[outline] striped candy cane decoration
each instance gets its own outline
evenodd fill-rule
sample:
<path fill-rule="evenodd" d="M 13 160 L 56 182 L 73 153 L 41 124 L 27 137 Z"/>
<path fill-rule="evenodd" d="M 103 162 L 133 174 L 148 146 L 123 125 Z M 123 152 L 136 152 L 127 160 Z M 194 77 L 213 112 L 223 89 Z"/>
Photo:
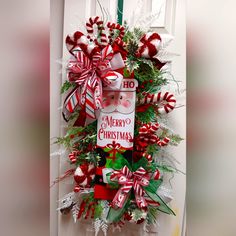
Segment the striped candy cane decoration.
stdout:
<path fill-rule="evenodd" d="M 162 140 L 159 139 L 157 142 L 157 143 L 160 147 L 167 146 L 170 140 L 170 139 L 166 137 Z"/>
<path fill-rule="evenodd" d="M 168 93 L 170 92 L 164 92 L 166 93 L 158 92 L 160 93 L 152 94 L 146 93 L 144 97 L 138 100 L 139 103 L 142 104 L 148 104 L 152 103 L 155 104 L 160 103 L 163 105 L 159 107 L 158 108 L 158 113 L 162 114 L 171 112 L 174 108 L 176 104 L 176 100 L 173 94 Z"/>
<path fill-rule="evenodd" d="M 148 143 L 153 144 L 157 142 L 158 138 L 156 134 L 155 133 L 158 129 L 161 126 L 157 123 L 153 124 L 149 123 L 150 124 L 146 124 L 141 127 L 140 127 L 139 131 L 140 137 L 140 139 Z"/>
<path fill-rule="evenodd" d="M 119 24 L 110 22 L 107 23 L 107 28 L 109 28 L 109 34 L 108 39 L 109 37 L 109 43 L 112 43 L 112 38 L 114 35 L 114 30 L 119 30 L 119 34 L 117 38 L 117 42 L 120 46 L 122 43 L 124 47 L 125 45 L 125 44 L 122 40 L 125 34 L 125 28 Z"/>
<path fill-rule="evenodd" d="M 161 147 L 168 145 L 168 144 L 170 140 L 168 137 L 161 139 L 156 135 L 156 131 L 158 130 L 160 126 L 158 123 L 153 124 L 151 123 L 147 123 L 149 124 L 145 124 L 139 128 L 139 137 L 138 137 L 141 142 L 146 142 L 147 145 L 153 144 L 157 143 L 156 144 Z M 143 151 L 142 147 L 138 147 L 140 146 L 138 144 L 136 148 L 138 152 L 139 151 Z M 143 156 L 147 158 L 147 155 L 149 154 L 144 153 Z"/>
<path fill-rule="evenodd" d="M 156 180 L 160 179 L 160 172 L 157 168 L 152 177 L 155 181 Z"/>
<path fill-rule="evenodd" d="M 151 132 L 155 132 L 159 129 L 160 125 L 157 123 L 150 125 L 150 130 Z"/>
<path fill-rule="evenodd" d="M 94 42 L 97 45 L 103 46 L 102 47 L 107 45 L 107 38 L 105 33 L 105 29 L 103 25 L 103 21 L 102 20 L 101 21 L 99 16 L 94 16 L 96 17 L 90 17 L 88 22 L 86 24 L 86 29 L 88 33 L 88 34 L 87 38 Z M 99 33 L 100 32 L 100 39 L 98 42 L 98 38 L 95 38 L 94 33 L 94 25 L 97 25 L 97 29 Z"/>
<path fill-rule="evenodd" d="M 68 157 L 72 164 L 76 163 L 77 156 L 81 153 L 78 151 L 74 151 L 70 153 Z"/>
<path fill-rule="evenodd" d="M 150 164 L 152 161 L 152 156 L 149 154 L 145 152 L 145 154 L 144 152 L 142 156 L 146 158 Z"/>
<path fill-rule="evenodd" d="M 82 188 L 78 185 L 77 184 L 74 188 L 74 192 L 78 193 L 81 189 Z"/>

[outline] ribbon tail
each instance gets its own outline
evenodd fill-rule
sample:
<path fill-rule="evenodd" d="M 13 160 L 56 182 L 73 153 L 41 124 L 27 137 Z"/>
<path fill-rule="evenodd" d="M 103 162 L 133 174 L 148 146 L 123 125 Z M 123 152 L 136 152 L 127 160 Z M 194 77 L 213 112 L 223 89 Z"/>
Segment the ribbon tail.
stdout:
<path fill-rule="evenodd" d="M 95 111 L 94 96 L 94 92 L 92 88 L 88 85 L 86 89 L 85 104 L 85 111 L 87 116 L 93 119 L 97 118 L 95 116 Z"/>
<path fill-rule="evenodd" d="M 147 203 L 144 197 L 142 196 L 140 196 L 136 194 L 135 197 L 137 205 L 139 208 L 146 208 L 147 207 Z"/>
<path fill-rule="evenodd" d="M 123 59 L 120 53 L 115 53 L 111 61 L 110 62 L 112 70 L 116 70 L 122 68 L 126 67 L 125 66 L 124 60 Z"/>
<path fill-rule="evenodd" d="M 112 202 L 112 207 L 115 208 L 122 208 L 125 202 L 129 195 L 129 193 L 130 191 L 127 192 L 123 191 L 123 188 L 120 188 L 116 194 Z"/>
<path fill-rule="evenodd" d="M 79 104 L 80 98 L 79 92 L 79 88 L 75 88 L 69 95 L 65 100 L 64 102 L 63 109 L 63 116 L 66 121 L 68 121 L 69 118 L 74 111 L 75 111 Z"/>

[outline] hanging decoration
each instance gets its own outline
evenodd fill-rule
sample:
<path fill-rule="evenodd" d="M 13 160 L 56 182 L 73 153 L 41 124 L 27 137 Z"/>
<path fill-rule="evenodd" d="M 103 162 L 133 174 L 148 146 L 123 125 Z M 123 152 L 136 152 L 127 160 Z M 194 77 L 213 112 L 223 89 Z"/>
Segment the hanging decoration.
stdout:
<path fill-rule="evenodd" d="M 167 62 L 159 62 L 156 56 L 162 48 L 162 36 L 155 32 L 145 32 L 138 28 L 129 29 L 129 25 L 123 25 L 112 22 L 105 22 L 97 16 L 89 18 L 85 25 L 87 33 L 78 31 L 66 38 L 66 45 L 71 56 L 67 66 L 67 79 L 63 85 L 61 91 L 66 94 L 63 109 L 63 116 L 68 125 L 65 136 L 58 138 L 57 142 L 65 146 L 68 150 L 68 160 L 72 167 L 62 178 L 59 177 L 57 182 L 70 177 L 74 180 L 74 188 L 73 192 L 61 199 L 59 210 L 64 214 L 71 212 L 75 222 L 81 219 L 94 218 L 95 236 L 101 231 L 106 235 L 109 225 L 120 230 L 127 221 L 139 224 L 151 224 L 157 221 L 158 212 L 163 212 L 172 215 L 176 215 L 168 203 L 172 198 L 164 180 L 165 174 L 177 172 L 176 168 L 159 161 L 159 153 L 164 150 L 170 145 L 176 145 L 182 140 L 179 136 L 163 125 L 163 120 L 167 120 L 168 114 L 174 110 L 176 103 L 175 95 L 162 88 L 168 84 L 163 68 Z"/>

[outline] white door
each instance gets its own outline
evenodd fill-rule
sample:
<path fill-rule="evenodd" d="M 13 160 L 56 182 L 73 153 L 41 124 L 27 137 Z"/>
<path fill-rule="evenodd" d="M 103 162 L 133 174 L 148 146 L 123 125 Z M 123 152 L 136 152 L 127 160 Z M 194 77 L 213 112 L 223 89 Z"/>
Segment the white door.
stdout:
<path fill-rule="evenodd" d="M 84 31 L 84 21 L 91 16 L 101 15 L 100 2 L 106 13 L 107 11 L 114 22 L 116 20 L 117 4 L 117 0 L 102 0 L 98 1 L 94 0 L 51 0 L 52 17 L 51 28 L 52 33 L 51 42 L 51 139 L 63 133 L 63 122 L 60 116 L 60 106 L 61 100 L 59 91 L 61 85 L 65 79 L 65 74 L 59 74 L 59 68 L 55 60 L 63 56 L 63 61 L 67 60 L 69 56 L 64 44 L 64 40 L 67 35 L 79 30 Z M 186 86 L 186 47 L 185 24 L 185 0 L 124 0 L 123 18 L 129 22 L 132 13 L 144 15 L 159 13 L 159 19 L 152 21 L 151 27 L 160 34 L 171 35 L 175 37 L 168 49 L 173 52 L 180 55 L 175 57 L 171 66 L 171 71 L 177 81 L 180 81 L 179 86 L 182 93 Z M 153 232 L 147 235 L 172 236 L 185 236 L 185 191 L 186 183 L 184 174 L 177 174 L 171 183 L 172 183 L 175 199 L 171 202 L 171 206 L 176 213 L 176 216 L 171 216 L 159 213 L 159 225 L 153 228 Z M 73 190 L 72 181 L 64 181 L 51 189 L 51 236 L 95 235 L 92 230 L 91 222 L 85 221 L 74 224 L 71 216 L 62 216 L 56 212 L 57 205 L 56 201 L 60 197 Z M 63 155 L 55 154 L 59 147 L 55 145 L 50 149 L 54 154 L 51 155 L 51 180 L 62 173 L 69 168 L 66 159 Z M 185 139 L 186 137 L 186 122 L 185 107 L 182 107 L 171 113 L 172 128 Z M 179 162 L 178 168 L 185 173 L 186 157 L 186 143 L 184 140 L 178 147 L 171 150 L 176 158 Z M 116 235 L 124 235 L 128 236 L 135 235 L 144 235 L 141 226 L 128 224 L 125 228 L 125 232 Z M 185 96 L 183 92 L 181 96 L 177 97 L 180 105 L 185 105 Z"/>

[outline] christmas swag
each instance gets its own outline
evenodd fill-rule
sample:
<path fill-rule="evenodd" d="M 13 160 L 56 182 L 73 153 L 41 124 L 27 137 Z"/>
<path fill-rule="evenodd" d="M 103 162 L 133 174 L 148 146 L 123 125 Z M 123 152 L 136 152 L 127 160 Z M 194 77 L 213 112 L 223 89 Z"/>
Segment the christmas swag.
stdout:
<path fill-rule="evenodd" d="M 162 57 L 165 52 L 165 46 L 160 35 L 154 32 L 145 32 L 139 28 L 130 29 L 127 25 L 122 26 L 118 24 L 109 22 L 105 24 L 99 17 L 90 17 L 86 25 L 86 34 L 79 31 L 66 38 L 66 45 L 71 56 L 67 66 L 67 78 L 61 89 L 61 93 L 66 95 L 63 107 L 63 116 L 68 124 L 65 136 L 57 139 L 57 143 L 64 145 L 69 152 L 68 159 L 72 167 L 62 176 L 58 178 L 56 182 L 73 176 L 74 182 L 74 189 L 60 200 L 59 210 L 64 214 L 72 213 L 74 220 L 93 218 L 96 235 L 100 229 L 106 234 L 109 225 L 120 229 L 127 221 L 139 224 L 144 223 L 148 225 L 155 222 L 159 211 L 169 214 L 175 214 L 168 204 L 172 198 L 170 189 L 165 186 L 165 176 L 178 171 L 166 150 L 167 145 L 176 145 L 182 140 L 166 125 L 167 115 L 175 108 L 176 100 L 174 95 L 162 89 L 169 81 L 166 77 L 166 62 Z"/>

